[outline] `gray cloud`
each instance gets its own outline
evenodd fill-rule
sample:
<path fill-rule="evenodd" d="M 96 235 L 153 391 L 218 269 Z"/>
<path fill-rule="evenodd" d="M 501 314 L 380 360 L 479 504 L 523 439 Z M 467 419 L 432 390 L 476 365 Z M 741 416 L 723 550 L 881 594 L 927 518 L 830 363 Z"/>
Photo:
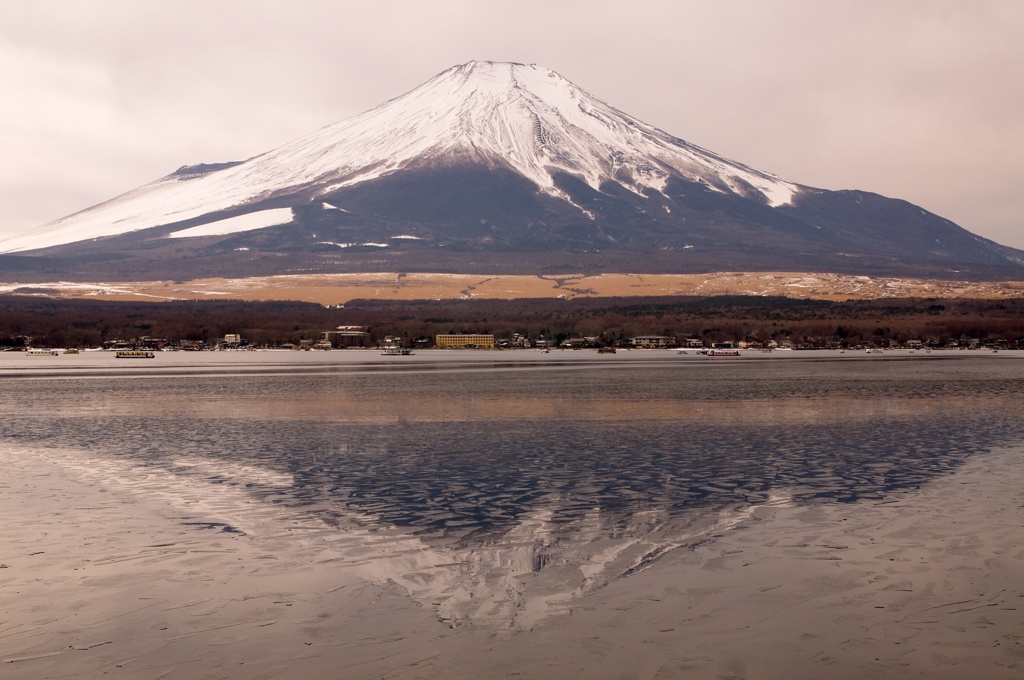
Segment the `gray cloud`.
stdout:
<path fill-rule="evenodd" d="M 547 65 L 616 107 L 686 140 L 789 180 L 830 189 L 858 188 L 909 200 L 996 241 L 1023 248 L 1024 172 L 1024 4 L 1013 0 L 918 0 L 836 3 L 813 0 L 736 0 L 720 3 L 663 0 L 488 3 L 468 0 L 358 2 L 237 0 L 142 3 L 132 0 L 0 1 L 0 83 L 6 104 L 0 110 L 0 236 L 16 233 L 89 206 L 164 175 L 182 164 L 247 158 L 400 95 L 448 66 L 474 59 L 510 60 Z"/>

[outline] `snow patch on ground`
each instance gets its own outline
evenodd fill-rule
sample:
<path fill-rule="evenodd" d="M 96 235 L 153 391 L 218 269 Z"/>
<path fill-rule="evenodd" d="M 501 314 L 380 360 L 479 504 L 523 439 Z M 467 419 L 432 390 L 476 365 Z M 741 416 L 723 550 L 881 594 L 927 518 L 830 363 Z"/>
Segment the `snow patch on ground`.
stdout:
<path fill-rule="evenodd" d="M 291 208 L 281 208 L 260 211 L 237 216 L 198 226 L 185 229 L 168 234 L 168 238 L 183 238 L 205 236 L 225 235 L 287 224 L 293 220 L 293 214 Z"/>
<path fill-rule="evenodd" d="M 317 244 L 335 246 L 340 248 L 361 247 L 375 247 L 384 248 L 389 247 L 390 244 L 384 243 L 341 243 L 326 241 L 318 241 Z"/>

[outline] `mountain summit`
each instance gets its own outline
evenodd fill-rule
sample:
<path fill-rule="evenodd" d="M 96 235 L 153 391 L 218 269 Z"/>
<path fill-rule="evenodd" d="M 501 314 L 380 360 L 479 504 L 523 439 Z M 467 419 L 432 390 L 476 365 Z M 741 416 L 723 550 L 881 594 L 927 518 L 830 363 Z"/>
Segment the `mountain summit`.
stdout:
<path fill-rule="evenodd" d="M 492 271 L 499 274 L 574 271 L 828 270 L 863 273 L 1002 275 L 1022 268 L 1024 253 L 987 241 L 908 203 L 857 191 L 833 192 L 797 185 L 722 157 L 652 127 L 608 105 L 547 68 L 513 63 L 471 62 L 448 69 L 412 91 L 368 111 L 246 161 L 188 166 L 124 195 L 0 243 L 0 252 L 27 252 L 77 271 L 103 265 L 124 275 L 169 267 L 180 277 L 186 265 L 192 274 L 232 276 L 300 271 Z"/>

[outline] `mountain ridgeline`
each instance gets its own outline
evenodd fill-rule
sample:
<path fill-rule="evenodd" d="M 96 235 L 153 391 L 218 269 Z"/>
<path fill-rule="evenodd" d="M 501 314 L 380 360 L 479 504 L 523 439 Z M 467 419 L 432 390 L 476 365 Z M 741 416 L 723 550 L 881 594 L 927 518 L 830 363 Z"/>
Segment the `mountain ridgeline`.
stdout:
<path fill-rule="evenodd" d="M 862 191 L 829 191 L 796 184 L 722 157 L 648 125 L 604 103 L 545 67 L 510 63 L 472 62 L 446 70 L 412 91 L 354 117 L 246 161 L 191 165 L 118 197 L 0 243 L 0 273 L 23 280 L 48 278 L 124 280 L 372 271 L 519 274 L 582 272 L 682 273 L 724 271 L 807 271 L 954 279 L 1019 279 L 1024 273 L 1024 252 L 994 243 L 908 202 Z"/>

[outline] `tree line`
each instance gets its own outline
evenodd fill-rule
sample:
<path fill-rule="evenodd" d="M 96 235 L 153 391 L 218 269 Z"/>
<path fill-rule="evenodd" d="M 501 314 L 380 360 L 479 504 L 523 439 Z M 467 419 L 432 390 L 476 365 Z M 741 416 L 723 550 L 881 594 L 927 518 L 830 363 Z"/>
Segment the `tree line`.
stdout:
<path fill-rule="evenodd" d="M 516 333 L 531 338 L 542 336 L 554 341 L 575 337 L 599 337 L 603 345 L 642 335 L 662 335 L 700 338 L 707 342 L 786 340 L 795 345 L 822 346 L 888 345 L 915 339 L 945 345 L 952 341 L 1003 342 L 1002 346 L 1024 346 L 1024 300 L 932 299 L 853 300 L 841 302 L 765 297 L 579 298 L 569 300 L 541 299 L 502 300 L 396 301 L 357 300 L 336 308 L 301 302 L 249 302 L 232 300 L 152 302 L 123 302 L 0 295 L 0 346 L 98 347 L 104 342 L 144 337 L 214 343 L 228 334 L 240 334 L 249 344 L 273 346 L 319 339 L 323 332 L 342 326 L 366 327 L 374 344 L 391 335 L 408 343 L 442 333 L 490 333 L 501 339 Z"/>

